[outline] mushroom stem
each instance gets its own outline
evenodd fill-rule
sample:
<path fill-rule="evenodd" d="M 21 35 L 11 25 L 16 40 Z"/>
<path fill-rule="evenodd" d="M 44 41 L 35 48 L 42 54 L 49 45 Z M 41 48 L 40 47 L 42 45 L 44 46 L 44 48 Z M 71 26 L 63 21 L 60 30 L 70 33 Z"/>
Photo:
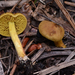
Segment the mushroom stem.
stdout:
<path fill-rule="evenodd" d="M 15 24 L 14 22 L 9 22 L 9 32 L 12 40 L 16 49 L 18 56 L 24 58 L 25 54 L 26 55 L 21 44 L 20 40 L 19 39 L 16 31 Z"/>
<path fill-rule="evenodd" d="M 55 43 L 55 46 L 60 47 L 66 48 L 66 44 L 65 46 L 62 40 L 61 40 L 57 42 L 53 42 Z"/>

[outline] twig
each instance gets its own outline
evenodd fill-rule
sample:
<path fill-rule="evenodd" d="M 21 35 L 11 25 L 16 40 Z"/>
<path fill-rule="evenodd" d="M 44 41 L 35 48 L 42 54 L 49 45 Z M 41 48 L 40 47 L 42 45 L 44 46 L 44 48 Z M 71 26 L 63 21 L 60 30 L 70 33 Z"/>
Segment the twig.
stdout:
<path fill-rule="evenodd" d="M 15 63 L 9 75 L 13 75 L 16 69 L 17 65 Z"/>
<path fill-rule="evenodd" d="M 37 34 L 37 32 L 29 32 L 25 35 L 28 36 L 36 36 Z"/>
<path fill-rule="evenodd" d="M 27 50 L 30 46 L 34 40 L 33 40 L 25 47 L 24 51 L 26 52 Z"/>
<path fill-rule="evenodd" d="M 9 12 L 13 12 L 16 7 L 22 0 L 19 0 L 12 8 Z"/>
<path fill-rule="evenodd" d="M 7 67 L 3 61 L 1 59 L 1 62 L 6 69 L 7 69 Z"/>
<path fill-rule="evenodd" d="M 74 57 L 75 53 L 75 51 L 72 51 L 71 53 L 64 62 L 66 62 L 70 60 L 70 59 Z"/>
<path fill-rule="evenodd" d="M 10 57 L 11 56 L 8 56 L 0 58 L 0 60 L 5 59 Z"/>
<path fill-rule="evenodd" d="M 36 50 L 31 51 L 29 54 L 27 54 L 28 57 L 32 55 Z"/>
<path fill-rule="evenodd" d="M 46 54 L 46 52 L 41 55 L 42 56 L 38 58 L 37 61 L 47 58 L 53 56 L 59 56 L 64 55 L 68 55 L 73 51 L 50 51 L 52 52 L 47 52 Z"/>
<path fill-rule="evenodd" d="M 32 0 L 31 1 L 33 5 L 35 9 L 36 7 L 36 6 Z"/>
<path fill-rule="evenodd" d="M 75 56 L 75 51 L 72 51 L 70 55 L 68 56 L 64 62 L 68 62 L 72 57 L 73 59 L 74 54 Z M 50 74 L 54 74 L 59 71 L 55 71 Z"/>
<path fill-rule="evenodd" d="M 75 3 L 66 1 L 64 1 L 65 4 L 75 7 Z"/>
<path fill-rule="evenodd" d="M 25 36 L 25 37 L 28 36 L 36 36 L 37 34 L 38 33 L 29 32 L 27 33 L 18 35 L 19 38 Z M 7 38 L 3 38 L 0 40 L 8 40 L 12 38 L 9 37 L 5 37 Z"/>
<path fill-rule="evenodd" d="M 34 73 L 34 74 L 45 75 L 57 70 L 59 70 L 70 66 L 75 64 L 75 59 L 73 59 L 67 62 L 63 62 L 59 64 L 57 65 L 59 66 L 53 66 L 40 71 Z"/>
<path fill-rule="evenodd" d="M 50 49 L 53 51 L 54 50 L 74 50 L 75 48 L 75 47 L 70 47 L 66 48 L 54 48 Z"/>
<path fill-rule="evenodd" d="M 48 17 L 42 14 L 38 13 L 37 14 L 39 15 L 43 17 L 44 17 L 50 21 L 54 22 L 56 21 L 54 21 Z"/>
<path fill-rule="evenodd" d="M 66 9 L 69 11 L 74 12 L 75 12 L 75 10 Z"/>
<path fill-rule="evenodd" d="M 40 55 L 44 52 L 45 48 L 45 47 L 42 48 L 31 58 L 32 64 L 35 60 L 36 62 L 36 59 L 40 57 Z"/>
<path fill-rule="evenodd" d="M 11 60 L 11 55 L 8 56 L 10 56 L 9 61 L 9 66 L 7 71 L 7 75 L 8 74 L 10 70 Z"/>
<path fill-rule="evenodd" d="M 62 11 L 60 9 L 60 17 L 64 16 L 63 15 Z M 64 3 L 64 1 L 62 0 L 60 0 L 63 5 Z"/>
<path fill-rule="evenodd" d="M 74 30 L 75 30 L 75 23 L 73 19 L 68 12 L 64 7 L 60 1 L 61 0 L 54 0 L 59 7 L 62 11 L 65 16 L 70 23 Z"/>
<path fill-rule="evenodd" d="M 57 71 L 55 71 L 51 73 L 48 75 L 52 75 L 56 73 L 57 72 L 59 72 Z M 56 65 L 57 65 L 61 62 L 62 58 L 55 64 Z M 60 69 L 59 71 L 60 72 Z"/>

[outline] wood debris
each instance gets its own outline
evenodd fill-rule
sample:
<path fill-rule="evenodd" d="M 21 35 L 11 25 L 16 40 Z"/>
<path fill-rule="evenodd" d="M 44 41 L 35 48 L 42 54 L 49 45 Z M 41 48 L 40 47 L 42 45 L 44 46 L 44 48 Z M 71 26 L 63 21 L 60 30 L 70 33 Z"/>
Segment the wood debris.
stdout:
<path fill-rule="evenodd" d="M 67 0 L 15 0 L 17 1 L 11 0 L 1 0 L 0 3 L 0 15 L 4 13 L 5 13 L 9 12 L 14 14 L 16 13 L 20 13 L 24 15 L 27 19 L 27 26 L 25 30 L 19 35 L 18 36 L 22 44 L 24 51 L 29 59 L 30 57 L 31 62 L 27 61 L 28 65 L 23 61 L 21 62 L 19 59 L 18 55 L 12 42 L 10 37 L 5 37 L 1 35 L 0 36 L 0 62 L 1 66 L 0 71 L 0 75 L 74 75 L 75 69 L 75 35 L 75 1 L 73 0 L 65 1 Z M 55 46 L 53 41 L 49 40 L 42 36 L 39 32 L 39 24 L 45 20 L 51 21 L 53 22 L 59 26 L 62 26 L 64 28 L 65 34 L 62 40 L 66 46 L 66 48 L 59 48 Z M 34 46 L 38 45 L 39 43 L 41 46 L 38 50 L 36 47 L 32 50 L 28 51 L 30 48 L 30 47 L 34 45 Z M 25 42 L 25 38 L 26 40 Z M 28 69 L 30 70 L 27 70 Z"/>

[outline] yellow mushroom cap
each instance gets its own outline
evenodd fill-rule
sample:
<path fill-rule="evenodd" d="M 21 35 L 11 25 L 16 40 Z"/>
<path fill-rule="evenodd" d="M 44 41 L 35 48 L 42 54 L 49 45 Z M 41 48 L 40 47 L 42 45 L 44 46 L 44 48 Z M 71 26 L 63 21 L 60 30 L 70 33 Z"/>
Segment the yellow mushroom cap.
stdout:
<path fill-rule="evenodd" d="M 64 29 L 60 26 L 52 22 L 48 21 L 44 20 L 46 21 L 42 21 L 39 25 L 39 30 L 40 34 L 46 38 L 55 42 L 57 42 L 61 40 L 62 40 L 62 39 L 64 36 Z"/>
<path fill-rule="evenodd" d="M 23 14 L 19 13 L 14 14 L 10 13 L 5 13 L 1 15 L 0 18 L 0 34 L 4 36 L 10 36 L 9 29 L 9 22 L 14 22 L 15 24 L 15 26 L 17 34 L 19 34 L 23 32 L 26 27 L 27 23 L 27 19 L 26 18 Z"/>

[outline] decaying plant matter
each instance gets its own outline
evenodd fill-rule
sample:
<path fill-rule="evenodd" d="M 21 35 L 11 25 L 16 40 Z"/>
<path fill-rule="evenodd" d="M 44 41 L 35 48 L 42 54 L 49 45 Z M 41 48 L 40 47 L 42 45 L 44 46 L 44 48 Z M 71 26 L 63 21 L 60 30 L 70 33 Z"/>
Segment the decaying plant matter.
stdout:
<path fill-rule="evenodd" d="M 37 74 L 43 75 L 47 75 L 45 74 L 52 75 L 73 75 L 75 70 L 75 66 L 74 68 L 75 62 L 75 50 L 74 52 L 75 46 L 75 23 L 74 25 L 75 17 L 74 13 L 75 7 L 74 9 L 75 1 L 73 0 L 69 0 L 72 2 L 69 2 L 65 0 L 21 0 L 15 1 L 3 0 L 1 1 L 0 2 L 0 58 L 3 68 L 5 75 L 32 75 L 34 74 L 39 75 Z M 1 73 L 0 71 L 0 75 L 2 75 Z M 12 3 L 12 4 L 9 3 L 13 2 Z M 22 42 L 22 46 L 21 44 Z"/>

